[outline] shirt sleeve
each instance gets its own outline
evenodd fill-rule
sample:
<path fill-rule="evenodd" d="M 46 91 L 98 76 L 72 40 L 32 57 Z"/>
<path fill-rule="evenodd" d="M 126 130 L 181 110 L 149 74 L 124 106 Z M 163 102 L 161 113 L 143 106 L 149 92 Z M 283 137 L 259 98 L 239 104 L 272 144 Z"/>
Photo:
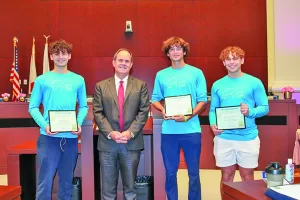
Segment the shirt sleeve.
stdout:
<path fill-rule="evenodd" d="M 43 98 L 43 94 L 42 87 L 38 78 L 37 80 L 36 78 L 30 99 L 29 108 L 29 110 L 28 110 L 30 114 L 34 120 L 38 125 L 40 127 L 44 129 L 48 126 L 48 122 L 45 119 L 41 113 L 39 108 Z"/>
<path fill-rule="evenodd" d="M 268 99 L 266 94 L 265 89 L 260 79 L 255 90 L 254 91 L 255 108 L 249 108 L 249 112 L 248 117 L 251 118 L 257 118 L 261 117 L 265 115 L 269 112 L 269 108 Z"/>
<path fill-rule="evenodd" d="M 164 98 L 163 89 L 163 88 L 160 82 L 160 77 L 158 73 L 157 73 L 154 84 L 154 87 L 152 95 L 152 100 L 151 98 L 152 103 L 154 102 L 158 102 L 162 100 Z"/>
<path fill-rule="evenodd" d="M 206 80 L 204 75 L 202 71 L 201 70 L 198 76 L 197 75 L 196 88 L 196 97 L 197 103 L 202 102 L 207 102 L 207 89 Z"/>
<path fill-rule="evenodd" d="M 216 107 L 220 107 L 220 99 L 217 93 L 215 84 L 213 84 L 211 91 L 211 100 L 210 105 L 209 116 L 210 126 L 215 125 L 216 123 L 216 116 L 215 109 Z"/>
<path fill-rule="evenodd" d="M 83 124 L 84 120 L 86 117 L 88 113 L 88 107 L 87 103 L 86 88 L 85 82 L 83 79 L 82 84 L 79 88 L 77 93 L 77 97 L 79 106 L 78 107 L 78 111 L 77 120 L 79 125 L 81 126 Z"/>

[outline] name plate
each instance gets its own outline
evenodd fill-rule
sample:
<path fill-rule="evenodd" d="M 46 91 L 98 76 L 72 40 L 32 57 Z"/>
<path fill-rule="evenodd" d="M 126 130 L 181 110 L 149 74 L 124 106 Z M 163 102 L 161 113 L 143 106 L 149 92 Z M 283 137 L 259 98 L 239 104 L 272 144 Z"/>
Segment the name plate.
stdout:
<path fill-rule="evenodd" d="M 228 107 L 218 107 L 215 109 L 216 113 L 216 118 L 217 126 L 219 130 L 225 130 L 240 129 L 244 129 L 246 128 L 245 121 L 245 116 L 241 113 L 240 106 L 230 106 Z"/>
<path fill-rule="evenodd" d="M 78 130 L 78 125 L 77 121 L 76 112 L 75 110 L 49 110 L 48 112 L 49 116 L 50 128 L 50 132 L 77 132 Z"/>
<path fill-rule="evenodd" d="M 165 113 L 166 116 L 169 117 L 176 115 L 192 115 L 193 112 L 191 95 L 187 95 L 173 96 L 165 97 L 164 101 Z"/>

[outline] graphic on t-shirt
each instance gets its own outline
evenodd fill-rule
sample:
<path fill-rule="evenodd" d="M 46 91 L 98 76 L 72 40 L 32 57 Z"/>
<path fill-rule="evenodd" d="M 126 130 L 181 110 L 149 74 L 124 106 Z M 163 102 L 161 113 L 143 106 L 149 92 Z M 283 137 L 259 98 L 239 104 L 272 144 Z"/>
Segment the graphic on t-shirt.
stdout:
<path fill-rule="evenodd" d="M 168 88 L 177 87 L 184 87 L 186 86 L 186 82 L 185 80 L 181 80 L 176 77 L 170 77 L 167 82 L 167 84 Z"/>
<path fill-rule="evenodd" d="M 53 91 L 55 91 L 60 89 L 61 90 L 68 91 L 72 91 L 72 84 L 65 82 L 67 81 L 58 80 L 54 80 L 53 82 L 52 80 L 51 87 Z"/>
<path fill-rule="evenodd" d="M 229 88 L 225 89 L 222 93 L 221 98 L 225 100 L 226 99 L 230 97 L 235 98 L 243 98 L 245 96 L 244 91 L 240 88 Z"/>

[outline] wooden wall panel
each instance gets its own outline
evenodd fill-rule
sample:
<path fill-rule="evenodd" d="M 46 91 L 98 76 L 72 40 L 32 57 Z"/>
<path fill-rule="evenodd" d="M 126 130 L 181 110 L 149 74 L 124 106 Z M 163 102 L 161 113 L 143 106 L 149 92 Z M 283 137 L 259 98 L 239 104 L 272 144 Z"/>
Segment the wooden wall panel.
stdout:
<path fill-rule="evenodd" d="M 84 76 L 86 80 L 88 94 L 94 94 L 94 84 L 98 81 L 113 75 L 111 62 L 113 54 L 118 48 L 123 47 L 130 49 L 134 56 L 134 69 L 132 74 L 146 81 L 152 90 L 154 78 L 157 71 L 167 66 L 169 62 L 161 50 L 162 41 L 171 36 L 180 36 L 190 43 L 191 51 L 187 58 L 187 62 L 202 69 L 205 74 L 209 91 L 213 82 L 227 73 L 218 58 L 221 49 L 229 45 L 240 45 L 246 52 L 246 62 L 244 66 L 245 71 L 260 78 L 267 88 L 267 64 L 266 1 L 256 0 L 246 0 L 242 1 L 234 0 L 221 1 L 217 0 L 196 0 L 192 1 L 180 0 L 173 1 L 167 0 L 162 1 L 152 0 L 119 0 L 103 1 L 97 0 L 91 1 L 29 0 L 25 1 L 19 0 L 12 0 L 4 2 L 0 8 L 0 23 L 3 27 L 0 33 L 0 65 L 2 69 L 0 76 L 0 93 L 11 92 L 12 87 L 9 81 L 9 77 L 13 56 L 12 37 L 17 36 L 19 40 L 18 46 L 20 59 L 19 63 L 21 79 L 28 79 L 32 42 L 32 37 L 36 36 L 36 63 L 38 75 L 42 74 L 42 62 L 45 39 L 42 35 L 51 35 L 50 41 L 62 38 L 73 44 L 73 50 L 72 59 L 69 64 L 69 69 Z M 130 35 L 124 35 L 126 20 L 131 20 L 134 33 Z M 22 86 L 23 91 L 27 92 L 27 86 Z"/>

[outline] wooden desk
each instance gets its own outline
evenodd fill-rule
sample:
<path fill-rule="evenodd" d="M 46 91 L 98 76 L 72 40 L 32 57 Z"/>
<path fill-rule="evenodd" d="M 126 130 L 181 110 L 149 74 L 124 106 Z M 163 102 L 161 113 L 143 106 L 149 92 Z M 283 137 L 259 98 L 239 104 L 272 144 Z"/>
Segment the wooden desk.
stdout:
<path fill-rule="evenodd" d="M 36 161 L 35 157 L 36 153 L 36 141 L 27 141 L 23 143 L 7 149 L 7 163 L 8 181 L 8 185 L 21 185 L 24 192 L 22 194 L 22 200 L 32 200 L 32 196 L 34 196 L 36 191 L 35 184 L 27 184 L 36 182 Z M 94 197 L 99 197 L 100 191 L 100 186 L 99 163 L 95 168 L 94 163 L 94 156 L 96 156 L 95 161 L 97 164 L 99 161 L 98 156 L 93 154 L 95 150 L 97 154 L 96 145 L 93 144 L 98 140 L 94 141 L 94 137 L 97 137 L 97 131 L 92 134 L 87 134 L 92 132 L 92 124 L 86 126 L 82 126 L 83 132 L 81 136 L 81 144 L 79 144 L 79 149 L 80 155 L 79 155 L 75 171 L 74 176 L 82 176 L 82 195 L 83 199 L 98 199 Z M 139 168 L 140 175 L 152 175 L 152 151 L 151 153 L 152 145 L 152 118 L 148 121 L 143 131 L 144 135 L 145 151 L 142 152 Z M 120 183 L 117 189 L 122 190 L 122 186 Z"/>
<path fill-rule="evenodd" d="M 271 199 L 264 195 L 267 188 L 267 184 L 262 180 L 251 180 L 253 181 L 237 182 L 230 182 L 222 183 L 223 190 L 224 194 L 224 200 L 269 200 Z M 296 183 L 300 183 L 300 176 L 298 176 L 300 171 L 299 169 L 296 169 L 295 172 L 294 182 Z"/>
<path fill-rule="evenodd" d="M 8 177 L 8 185 L 22 185 L 22 199 L 27 200 L 34 198 L 36 191 L 36 141 L 27 141 L 22 144 L 13 147 L 7 150 L 7 155 Z M 74 176 L 81 176 L 80 169 L 74 170 L 80 172 L 74 173 Z M 81 151 L 81 144 L 78 143 L 79 155 Z M 54 193 L 58 191 L 57 190 L 56 185 L 53 189 Z M 80 155 L 77 162 L 80 162 Z M 77 168 L 81 166 L 77 164 Z"/>
<path fill-rule="evenodd" d="M 270 112 L 266 121 L 261 120 L 258 126 L 261 143 L 259 162 L 259 170 L 263 170 L 271 161 L 278 161 L 281 163 L 286 163 L 287 159 L 292 157 L 295 138 L 295 132 L 299 124 L 297 112 L 297 106 L 295 100 L 270 100 Z M 39 128 L 35 125 L 28 123 L 33 121 L 28 112 L 28 103 L 7 103 L 0 102 L 0 109 L 0 174 L 6 174 L 10 169 L 7 170 L 6 154 L 6 150 L 11 148 L 11 147 L 29 140 L 36 140 L 39 135 Z M 145 149 L 147 157 L 145 160 L 152 159 L 153 155 L 153 165 L 145 162 L 144 168 L 148 167 L 147 171 L 151 171 L 151 174 L 145 175 L 154 175 L 154 185 L 155 199 L 166 199 L 164 186 L 165 182 L 165 172 L 160 149 L 161 119 L 156 123 L 149 119 L 142 133 L 147 134 L 146 138 Z M 82 172 L 82 187 L 84 199 L 95 199 L 95 193 L 99 193 L 98 187 L 100 188 L 98 183 L 100 178 L 99 173 L 99 165 L 94 166 L 94 161 L 98 162 L 97 151 L 96 147 L 97 141 L 95 141 L 97 134 L 91 129 L 84 132 L 87 134 L 82 134 L 81 153 L 82 158 L 81 163 L 85 163 Z M 213 135 L 210 130 L 208 117 L 209 105 L 206 108 L 200 116 L 202 130 L 203 134 L 202 136 L 201 169 L 216 169 L 213 153 Z M 89 112 L 86 120 L 93 120 L 92 106 L 89 102 Z M 265 153 L 271 147 L 278 153 L 270 155 Z M 186 168 L 185 163 L 181 155 L 180 168 Z M 9 185 L 21 185 L 19 184 L 13 184 L 8 176 Z M 155 109 L 152 110 L 154 118 Z M 9 122 L 11 126 L 5 125 Z M 153 136 L 152 133 L 152 124 L 153 126 Z"/>
<path fill-rule="evenodd" d="M 264 194 L 267 188 L 266 183 L 262 180 L 252 180 L 254 181 L 238 182 L 230 182 L 222 183 L 223 190 L 224 194 L 224 200 L 270 200 L 270 198 L 269 198 Z"/>
<path fill-rule="evenodd" d="M 35 182 L 36 184 L 36 161 L 35 157 L 36 153 L 36 141 L 27 141 L 23 143 L 7 149 L 7 163 L 8 185 L 22 185 L 22 200 L 32 200 L 35 195 L 36 191 Z M 80 156 L 78 157 L 77 164 L 74 174 L 76 177 L 76 170 L 78 175 L 82 177 L 82 195 L 83 199 L 94 199 L 94 179 L 90 177 L 94 177 L 93 144 L 92 139 L 93 135 L 87 133 L 92 133 L 92 121 L 86 120 L 82 127 L 82 133 L 81 139 L 82 143 L 79 144 L 79 148 Z"/>
<path fill-rule="evenodd" d="M 21 192 L 21 187 L 19 186 L 0 186 L 0 199 L 3 200 L 21 200 L 21 196 L 20 198 Z"/>

